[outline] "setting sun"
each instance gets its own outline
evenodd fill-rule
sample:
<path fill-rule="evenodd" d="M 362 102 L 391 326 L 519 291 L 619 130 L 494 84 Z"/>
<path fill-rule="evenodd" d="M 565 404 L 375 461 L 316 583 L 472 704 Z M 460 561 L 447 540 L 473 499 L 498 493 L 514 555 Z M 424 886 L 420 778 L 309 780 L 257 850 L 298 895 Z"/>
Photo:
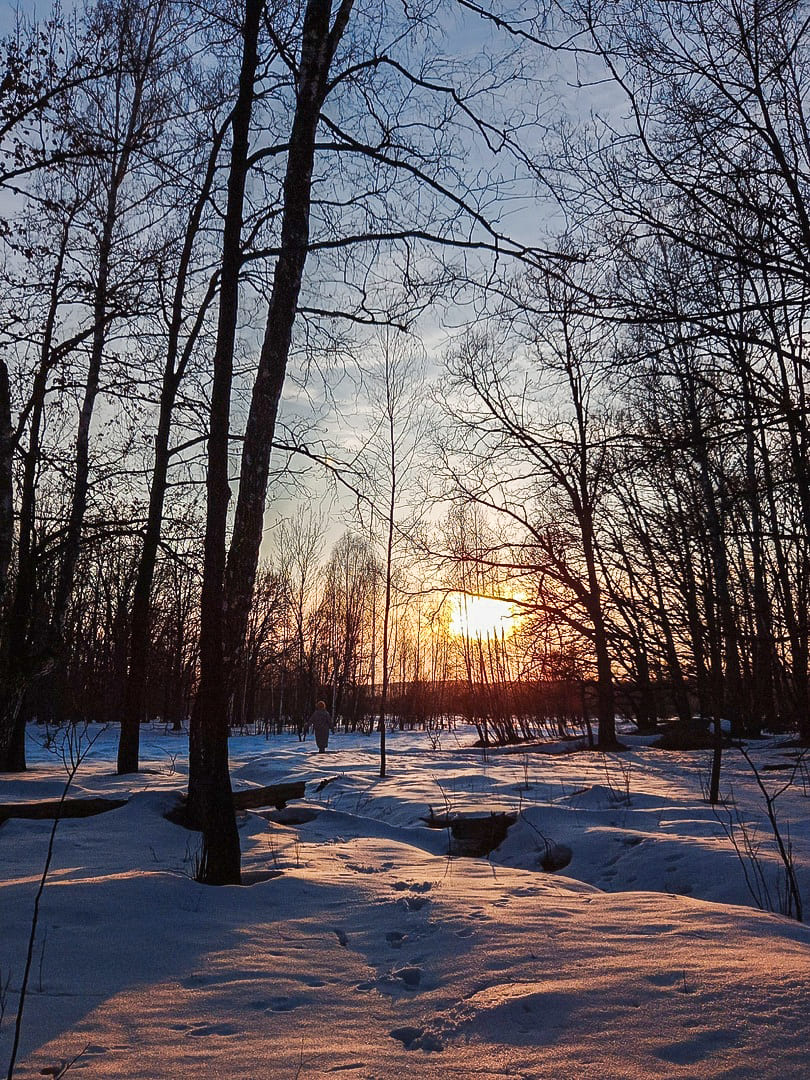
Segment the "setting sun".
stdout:
<path fill-rule="evenodd" d="M 451 607 L 451 615 L 449 627 L 451 633 L 460 636 L 472 638 L 498 637 L 512 634 L 516 630 L 519 617 L 512 602 L 492 597 L 472 596 L 464 594 L 453 594 L 450 599 Z"/>

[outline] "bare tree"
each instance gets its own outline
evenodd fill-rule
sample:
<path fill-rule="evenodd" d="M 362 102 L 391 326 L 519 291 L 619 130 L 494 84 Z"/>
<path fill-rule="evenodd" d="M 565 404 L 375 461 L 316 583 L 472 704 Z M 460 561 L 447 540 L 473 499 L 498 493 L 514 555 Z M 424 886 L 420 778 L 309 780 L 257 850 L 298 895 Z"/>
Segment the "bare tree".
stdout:
<path fill-rule="evenodd" d="M 7 611 L 14 624 L 7 655 L 0 756 L 12 769 L 25 767 L 23 697 L 29 684 L 59 663 L 63 652 L 64 624 L 80 553 L 91 481 L 91 429 L 111 325 L 132 302 L 126 277 L 138 260 L 137 252 L 121 246 L 122 222 L 132 207 L 137 173 L 143 168 L 145 148 L 153 143 L 166 106 L 166 48 L 164 36 L 167 2 L 134 2 L 113 10 L 103 3 L 87 9 L 77 21 L 68 56 L 89 58 L 60 85 L 52 74 L 36 108 L 46 111 L 39 132 L 50 131 L 51 146 L 64 145 L 65 153 L 46 155 L 36 183 L 25 192 L 44 220 L 54 220 L 57 255 L 49 288 L 49 303 L 40 340 L 38 365 L 28 402 L 23 404 L 12 446 L 17 447 L 27 424 L 28 445 L 24 460 L 18 558 L 18 577 L 14 600 Z M 49 600 L 48 627 L 41 618 L 35 642 L 31 636 L 32 587 L 32 528 L 35 512 L 35 483 L 40 470 L 44 406 L 50 374 L 70 357 L 75 364 L 86 341 L 88 350 L 74 439 L 71 491 L 63 525 L 53 534 L 59 563 Z M 87 261 L 91 267 L 87 287 L 74 283 L 87 272 L 78 255 L 80 235 L 88 242 Z M 69 331 L 58 326 L 71 301 L 74 323 Z M 75 315 L 86 310 L 89 322 L 76 331 Z"/>
<path fill-rule="evenodd" d="M 600 397 L 604 374 L 598 359 L 608 346 L 596 318 L 578 314 L 570 296 L 550 282 L 545 293 L 540 282 L 542 301 L 535 308 L 554 313 L 531 321 L 532 346 L 527 354 L 510 345 L 513 359 L 486 337 L 470 336 L 451 358 L 451 381 L 448 389 L 449 417 L 464 436 L 460 458 L 454 457 L 452 440 L 444 458 L 455 497 L 473 501 L 510 525 L 510 533 L 484 556 L 484 563 L 534 578 L 536 593 L 530 602 L 550 610 L 591 643 L 596 671 L 600 750 L 616 746 L 615 707 L 607 597 L 599 556 L 599 517 L 605 513 L 610 470 L 610 445 L 606 411 Z"/>
<path fill-rule="evenodd" d="M 372 515 L 371 526 L 377 518 L 384 524 L 384 583 L 381 638 L 381 675 L 378 726 L 380 741 L 380 777 L 386 776 L 386 716 L 392 667 L 392 610 L 396 549 L 406 539 L 408 528 L 401 519 L 406 507 L 407 494 L 414 486 L 413 466 L 427 434 L 427 415 L 424 408 L 424 356 L 409 341 L 389 328 L 379 333 L 379 360 L 369 372 L 371 389 L 369 405 L 373 428 L 366 436 L 365 457 L 370 463 L 370 478 L 373 486 L 372 505 L 381 502 L 378 513 Z"/>
<path fill-rule="evenodd" d="M 143 719 L 150 637 L 150 604 L 172 454 L 171 442 L 172 422 L 181 383 L 199 337 L 206 313 L 214 297 L 216 278 L 210 276 L 199 294 L 189 299 L 203 218 L 214 185 L 222 143 L 230 120 L 214 124 L 210 139 L 195 138 L 191 146 L 182 147 L 181 152 L 199 168 L 199 175 L 192 170 L 188 183 L 181 186 L 177 192 L 178 203 L 190 202 L 190 210 L 180 239 L 166 330 L 165 357 L 161 382 L 147 517 L 143 533 L 143 545 L 133 599 L 129 668 L 118 752 L 118 773 L 126 773 L 138 770 L 139 728 Z M 210 123 L 215 101 L 203 101 L 200 119 Z"/>
<path fill-rule="evenodd" d="M 188 809 L 189 820 L 199 825 L 204 833 L 199 878 L 211 884 L 239 883 L 241 857 L 229 775 L 227 693 L 224 678 L 224 586 L 227 518 L 230 495 L 228 468 L 230 405 L 242 259 L 242 233 L 251 118 L 254 99 L 260 29 L 264 0 L 246 0 L 241 30 L 243 46 L 236 98 L 231 121 L 231 147 L 228 170 L 228 195 L 222 242 L 218 322 L 210 406 L 206 478 L 207 500 L 203 580 L 200 613 L 200 677 L 190 729 Z"/>
<path fill-rule="evenodd" d="M 226 574 L 226 638 L 232 661 L 243 639 L 261 543 L 269 465 L 278 408 L 285 377 L 305 262 L 308 254 L 311 193 L 316 136 L 329 86 L 330 69 L 351 15 L 354 0 L 342 0 L 333 20 L 331 0 L 309 0 L 305 8 L 297 73 L 295 108 L 292 121 L 284 182 L 280 250 L 275 269 L 264 336 L 245 434 L 243 461 Z"/>

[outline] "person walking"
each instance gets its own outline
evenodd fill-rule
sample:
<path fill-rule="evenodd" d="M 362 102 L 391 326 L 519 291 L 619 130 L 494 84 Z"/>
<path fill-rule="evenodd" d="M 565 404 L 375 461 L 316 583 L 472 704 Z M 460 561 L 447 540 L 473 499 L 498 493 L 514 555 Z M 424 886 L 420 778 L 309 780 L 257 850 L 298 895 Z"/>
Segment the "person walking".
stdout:
<path fill-rule="evenodd" d="M 335 730 L 333 721 L 324 701 L 318 701 L 314 711 L 309 720 L 309 725 L 313 730 L 319 754 L 325 752 L 328 745 L 329 737 L 330 732 Z"/>

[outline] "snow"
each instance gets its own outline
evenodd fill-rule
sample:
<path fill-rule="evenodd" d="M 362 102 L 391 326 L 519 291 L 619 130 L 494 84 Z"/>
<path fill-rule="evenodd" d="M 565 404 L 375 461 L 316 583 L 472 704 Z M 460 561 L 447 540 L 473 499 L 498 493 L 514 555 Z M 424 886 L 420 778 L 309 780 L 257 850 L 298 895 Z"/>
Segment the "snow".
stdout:
<path fill-rule="evenodd" d="M 792 919 L 756 909 L 728 831 L 759 845 L 759 864 L 772 898 L 778 901 L 782 880 L 761 794 L 746 762 L 732 749 L 725 754 L 722 791 L 735 799 L 715 815 L 704 796 L 710 754 L 658 752 L 636 738 L 624 754 L 548 753 L 549 746 L 488 752 L 485 761 L 467 729 L 443 736 L 436 750 L 423 732 L 388 734 L 389 777 L 379 778 L 375 739 L 334 735 L 327 755 L 291 736 L 233 738 L 232 767 L 235 788 L 304 778 L 308 797 L 283 812 L 252 811 L 240 816 L 244 886 L 205 888 L 191 877 L 198 838 L 163 817 L 185 785 L 185 739 L 157 728 L 143 730 L 143 771 L 135 776 L 114 776 L 116 728 L 101 733 L 76 776 L 70 796 L 129 797 L 127 805 L 95 817 L 60 821 L 42 904 L 16 1077 L 51 1075 L 78 1054 L 69 1072 L 90 1078 L 364 1078 L 628 1078 L 806 1078 L 810 930 Z M 47 821 L 10 819 L 0 827 L 0 986 L 9 983 L 0 1043 L 0 1068 L 5 1072 L 36 891 L 52 825 Z M 424 825 L 431 806 L 436 814 L 506 811 L 519 815 L 502 845 L 487 859 L 448 857 L 448 833 Z M 810 787 L 802 766 L 775 806 L 790 840 L 805 901 L 810 909 L 810 838 L 806 823 Z M 58 798 L 66 778 L 61 763 L 37 743 L 33 727 L 28 774 L 2 780 L 2 802 Z M 773 740 L 748 746 L 770 789 L 775 791 L 793 774 L 797 752 Z M 538 864 L 549 847 L 571 849 L 567 867 L 546 874 Z"/>

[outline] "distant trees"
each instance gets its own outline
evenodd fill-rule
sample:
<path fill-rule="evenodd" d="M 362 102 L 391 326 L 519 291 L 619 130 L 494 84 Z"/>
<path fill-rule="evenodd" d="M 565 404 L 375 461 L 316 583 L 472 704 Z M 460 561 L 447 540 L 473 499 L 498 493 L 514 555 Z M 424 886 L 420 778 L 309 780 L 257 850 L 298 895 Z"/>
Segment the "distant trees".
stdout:
<path fill-rule="evenodd" d="M 168 3 L 132 2 L 114 8 L 101 3 L 83 14 L 72 37 L 52 22 L 48 28 L 70 42 L 68 48 L 53 48 L 36 101 L 42 143 L 32 143 L 32 183 L 25 196 L 42 214 L 38 238 L 31 244 L 19 244 L 16 221 L 9 241 L 31 262 L 47 243 L 42 224 L 51 224 L 55 255 L 50 271 L 49 300 L 39 341 L 39 359 L 27 400 L 21 401 L 18 440 L 28 426 L 28 446 L 24 468 L 15 598 L 7 596 L 0 756 L 6 767 L 24 768 L 24 729 L 19 715 L 27 686 L 63 660 L 64 626 L 79 559 L 92 479 L 91 428 L 100 391 L 122 377 L 117 354 L 109 348 L 113 326 L 126 316 L 130 321 L 143 314 L 149 291 L 143 289 L 144 244 L 134 241 L 136 215 L 143 231 L 151 220 L 141 201 L 147 189 L 146 172 L 168 112 L 169 74 L 175 56 L 165 34 Z M 53 573 L 49 590 L 47 618 L 32 624 L 32 540 L 38 470 L 41 464 L 44 409 L 54 375 L 62 391 L 79 384 L 70 464 L 64 469 L 70 492 L 51 552 Z M 42 42 L 44 30 L 28 30 L 29 40 Z M 132 287 L 140 278 L 137 302 Z"/>
<path fill-rule="evenodd" d="M 615 746 L 615 702 L 608 609 L 609 597 L 601 562 L 601 521 L 607 516 L 611 464 L 609 419 L 600 392 L 605 376 L 601 360 L 610 340 L 595 318 L 577 314 L 567 291 L 549 281 L 535 283 L 537 315 L 530 314 L 527 328 L 530 344 L 522 348 L 518 335 L 500 345 L 480 335 L 468 338 L 450 360 L 447 454 L 453 459 L 451 496 L 474 502 L 497 519 L 492 543 L 480 551 L 478 558 L 505 577 L 527 606 L 564 622 L 588 641 L 595 660 L 600 748 Z"/>
<path fill-rule="evenodd" d="M 318 609 L 319 635 L 323 652 L 323 685 L 330 690 L 332 714 L 342 713 L 348 727 L 354 730 L 361 726 L 370 709 L 365 688 L 373 683 L 372 668 L 376 654 L 375 632 L 380 610 L 380 568 L 374 548 L 366 538 L 347 532 L 334 547 L 324 571 L 324 582 Z"/>
<path fill-rule="evenodd" d="M 658 504 L 633 499 L 647 566 L 653 545 L 668 585 L 678 583 L 681 600 L 661 595 L 650 608 L 664 608 L 669 637 L 676 625 L 683 627 L 680 649 L 668 645 L 670 671 L 686 660 L 703 711 L 727 716 L 739 732 L 757 731 L 763 723 L 798 723 L 806 736 L 808 682 L 806 623 L 808 517 L 807 366 L 801 339 L 806 312 L 808 158 L 804 130 L 808 76 L 807 16 L 801 3 L 751 7 L 729 0 L 703 4 L 652 4 L 639 13 L 629 5 L 571 5 L 569 9 L 608 69 L 630 109 L 630 128 L 621 145 L 606 137 L 591 158 L 597 172 L 585 171 L 615 269 L 605 309 L 636 328 L 622 345 L 622 379 L 636 373 L 646 390 L 628 395 L 637 422 L 635 462 L 646 461 Z"/>
<path fill-rule="evenodd" d="M 479 558 L 520 582 L 540 566 L 548 615 L 587 641 L 608 718 L 608 687 L 618 679 L 640 722 L 649 725 L 663 712 L 725 717 L 739 735 L 755 733 L 763 726 L 797 726 L 806 737 L 808 544 L 806 362 L 802 335 L 806 312 L 807 147 L 803 137 L 808 71 L 808 30 L 803 5 L 742 6 L 731 0 L 697 4 L 557 4 L 558 11 L 592 75 L 596 56 L 617 90 L 605 121 L 596 120 L 582 139 L 571 134 L 538 156 L 538 172 L 555 187 L 568 219 L 568 251 L 579 252 L 586 272 L 568 272 L 566 286 L 545 290 L 505 275 L 499 280 L 490 340 L 474 339 L 452 353 L 453 397 L 448 408 L 459 454 L 448 461 L 456 492 L 512 523 L 513 534 L 549 523 L 522 553 L 500 535 Z M 549 357 L 578 357 L 570 398 L 577 439 L 559 440 L 560 393 L 544 381 Z M 516 328 L 541 326 L 534 358 Z M 591 346 L 584 351 L 571 326 L 591 326 Z M 719 741 L 710 793 L 717 798 Z M 556 447 L 552 462 L 545 455 L 544 437 Z"/>
<path fill-rule="evenodd" d="M 325 540 L 324 536 L 325 520 L 299 507 L 292 518 L 281 522 L 277 530 L 276 559 L 277 573 L 284 596 L 283 645 L 287 676 L 284 686 L 279 688 L 279 718 L 287 713 L 302 734 L 313 704 L 321 675 L 318 669 L 318 657 L 321 651 L 321 624 L 317 616 L 317 588 Z"/>

